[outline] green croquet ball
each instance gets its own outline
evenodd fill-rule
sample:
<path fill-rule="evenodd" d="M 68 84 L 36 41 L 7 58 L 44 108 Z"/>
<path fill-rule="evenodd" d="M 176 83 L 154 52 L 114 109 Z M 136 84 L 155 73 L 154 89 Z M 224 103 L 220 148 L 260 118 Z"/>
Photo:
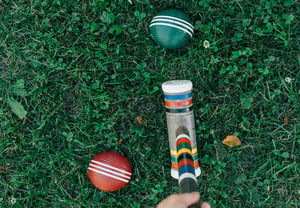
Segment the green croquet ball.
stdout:
<path fill-rule="evenodd" d="M 173 49 L 179 48 L 183 46 L 189 42 L 193 36 L 194 28 L 188 15 L 181 11 L 177 9 L 168 9 L 170 10 L 165 10 L 157 14 L 152 20 L 150 26 L 150 32 L 153 39 L 157 44 L 164 48 Z"/>

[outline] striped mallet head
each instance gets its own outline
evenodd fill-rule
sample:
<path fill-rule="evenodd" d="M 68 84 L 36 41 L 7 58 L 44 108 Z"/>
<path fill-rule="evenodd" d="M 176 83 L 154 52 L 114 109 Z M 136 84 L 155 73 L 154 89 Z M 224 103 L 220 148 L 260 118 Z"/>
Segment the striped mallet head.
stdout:
<path fill-rule="evenodd" d="M 192 37 L 194 32 L 194 28 L 188 15 L 180 10 L 176 9 L 170 9 L 162 11 L 155 16 L 152 20 L 150 26 L 150 33 L 153 39 L 156 43 L 164 48 L 173 49 L 179 48 L 185 45 L 189 41 L 190 41 Z"/>
<path fill-rule="evenodd" d="M 162 83 L 162 87 L 164 94 L 164 98 L 166 110 L 166 112 L 171 113 L 186 113 L 192 111 L 192 104 L 193 106 L 192 99 L 192 88 L 193 86 L 191 81 L 187 80 L 174 80 L 166 82 Z"/>

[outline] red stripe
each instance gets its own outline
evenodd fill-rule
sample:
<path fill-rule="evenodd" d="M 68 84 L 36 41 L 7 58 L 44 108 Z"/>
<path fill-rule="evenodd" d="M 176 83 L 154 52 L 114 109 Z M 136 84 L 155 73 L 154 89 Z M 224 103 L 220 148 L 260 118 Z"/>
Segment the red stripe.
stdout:
<path fill-rule="evenodd" d="M 181 167 L 180 164 L 181 166 L 180 162 L 179 164 L 180 165 L 176 164 L 172 162 L 171 161 L 172 166 L 174 169 L 178 169 L 179 166 Z M 199 164 L 197 160 L 196 162 L 194 162 L 192 166 L 195 168 L 199 166 Z"/>
<path fill-rule="evenodd" d="M 179 138 L 181 139 L 177 140 L 176 145 L 177 146 L 182 143 L 187 143 L 191 146 L 192 146 L 190 140 L 186 138 Z"/>
<path fill-rule="evenodd" d="M 176 102 L 165 101 L 165 105 L 171 107 L 177 107 L 191 105 L 192 103 L 192 99 L 184 101 Z"/>
<path fill-rule="evenodd" d="M 194 167 L 194 163 L 192 161 L 188 160 L 181 160 L 178 165 L 178 168 L 181 168 L 183 166 L 188 165 L 192 167 Z"/>

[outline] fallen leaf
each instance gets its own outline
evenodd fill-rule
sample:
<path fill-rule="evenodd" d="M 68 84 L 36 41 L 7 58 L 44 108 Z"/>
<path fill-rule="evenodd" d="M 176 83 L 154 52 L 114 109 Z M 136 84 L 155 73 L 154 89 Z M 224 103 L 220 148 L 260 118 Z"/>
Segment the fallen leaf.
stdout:
<path fill-rule="evenodd" d="M 284 119 L 284 125 L 287 125 L 289 121 L 288 116 L 285 116 Z"/>
<path fill-rule="evenodd" d="M 122 143 L 123 139 L 124 138 L 120 138 L 118 142 L 118 146 L 119 145 Z"/>
<path fill-rule="evenodd" d="M 143 124 L 142 119 L 142 117 L 137 116 L 136 119 L 137 120 L 139 124 Z"/>
<path fill-rule="evenodd" d="M 9 163 L 4 164 L 6 165 L 0 166 L 0 172 L 7 172 L 9 170 L 4 167 L 9 166 Z"/>
<path fill-rule="evenodd" d="M 27 112 L 24 108 L 23 105 L 13 98 L 8 97 L 8 104 L 10 107 L 13 113 L 16 115 L 21 119 L 25 118 L 27 114 Z"/>
<path fill-rule="evenodd" d="M 222 142 L 224 144 L 230 147 L 238 146 L 242 144 L 241 143 L 240 139 L 236 136 L 232 135 L 228 135 Z"/>

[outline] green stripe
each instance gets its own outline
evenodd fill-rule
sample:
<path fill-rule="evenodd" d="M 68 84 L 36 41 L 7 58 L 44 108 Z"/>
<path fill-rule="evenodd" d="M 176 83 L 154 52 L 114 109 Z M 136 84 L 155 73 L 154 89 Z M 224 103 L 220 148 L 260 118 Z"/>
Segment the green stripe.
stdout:
<path fill-rule="evenodd" d="M 184 142 L 180 143 L 177 147 L 177 151 L 183 148 L 186 148 L 191 150 L 191 146 L 187 143 Z"/>
<path fill-rule="evenodd" d="M 193 156 L 193 160 L 196 161 L 198 160 L 198 155 L 196 154 L 194 155 Z"/>
<path fill-rule="evenodd" d="M 176 164 L 177 164 L 177 157 L 175 157 L 171 156 L 171 161 Z"/>

